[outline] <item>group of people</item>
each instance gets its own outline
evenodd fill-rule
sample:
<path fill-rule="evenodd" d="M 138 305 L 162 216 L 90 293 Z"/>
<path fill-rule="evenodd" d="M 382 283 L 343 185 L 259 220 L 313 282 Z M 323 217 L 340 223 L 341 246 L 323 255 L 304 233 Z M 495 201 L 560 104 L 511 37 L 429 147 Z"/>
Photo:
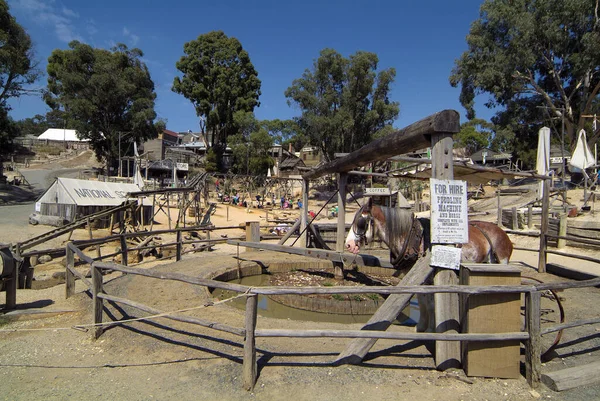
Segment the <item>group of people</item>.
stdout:
<path fill-rule="evenodd" d="M 281 209 L 293 209 L 294 207 L 294 203 L 292 199 L 290 198 L 288 199 L 287 200 L 285 196 L 282 196 L 280 200 L 280 205 Z M 303 205 L 301 199 L 298 199 L 296 204 L 298 209 L 302 209 Z"/>

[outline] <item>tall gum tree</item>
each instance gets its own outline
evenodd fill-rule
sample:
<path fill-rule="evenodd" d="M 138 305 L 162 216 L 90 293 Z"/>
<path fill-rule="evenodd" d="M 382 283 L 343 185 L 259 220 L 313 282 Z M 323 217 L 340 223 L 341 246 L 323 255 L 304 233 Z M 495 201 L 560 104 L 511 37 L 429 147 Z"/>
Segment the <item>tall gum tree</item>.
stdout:
<path fill-rule="evenodd" d="M 0 0 L 0 177 L 2 172 L 2 161 L 12 150 L 12 139 L 18 132 L 15 128 L 13 122 L 8 113 L 9 109 L 8 100 L 29 93 L 27 86 L 37 80 L 39 73 L 34 63 L 33 50 L 31 38 L 23 28 L 10 13 L 9 6 L 5 0 Z"/>
<path fill-rule="evenodd" d="M 172 90 L 184 96 L 192 102 L 198 116 L 204 119 L 208 136 L 209 147 L 214 147 L 220 164 L 222 154 L 227 144 L 227 138 L 239 132 L 234 120 L 234 113 L 239 112 L 253 112 L 255 107 L 259 106 L 259 101 L 261 82 L 247 52 L 236 38 L 227 36 L 221 31 L 214 31 L 201 35 L 195 40 L 185 43 L 184 48 L 184 54 L 176 64 L 177 69 L 182 73 L 182 77 L 175 77 Z"/>
<path fill-rule="evenodd" d="M 389 128 L 399 113 L 399 104 L 389 99 L 390 89 L 395 77 L 395 69 L 391 68 L 377 72 L 379 59 L 375 53 L 360 51 L 346 58 L 333 49 L 323 49 L 311 70 L 306 69 L 300 78 L 294 80 L 289 88 L 285 91 L 289 106 L 297 105 L 303 114 L 297 118 L 298 125 L 313 146 L 317 146 L 330 161 L 336 152 L 350 152 L 359 148 L 367 143 L 383 130 Z"/>
<path fill-rule="evenodd" d="M 119 156 L 119 138 L 123 142 L 134 140 L 140 142 L 156 137 L 160 129 L 165 128 L 162 122 L 155 124 L 156 114 L 154 109 L 156 96 L 154 85 L 147 67 L 142 61 L 143 53 L 139 48 L 129 49 L 123 44 L 119 44 L 110 50 L 95 48 L 77 41 L 69 43 L 69 50 L 54 50 L 48 60 L 48 91 L 45 96 L 46 103 L 54 110 L 61 110 L 82 139 L 88 139 L 99 160 L 106 159 L 107 166 L 114 167 L 115 161 Z"/>
<path fill-rule="evenodd" d="M 537 113 L 526 113 L 542 115 L 542 109 L 547 110 L 553 118 L 564 119 L 566 131 L 566 139 L 574 148 L 578 130 L 591 124 L 584 116 L 600 111 L 597 104 L 600 87 L 600 35 L 599 0 L 487 0 L 481 5 L 479 17 L 471 26 L 467 39 L 468 48 L 456 62 L 450 77 L 451 86 L 461 86 L 460 101 L 465 108 L 469 119 L 475 117 L 474 106 L 475 95 L 489 94 L 488 107 L 499 107 L 496 124 L 515 124 L 526 114 L 519 111 L 523 107 L 541 107 Z M 600 130 L 588 136 L 590 143 L 597 141 Z M 513 115 L 512 122 L 507 113 Z"/>

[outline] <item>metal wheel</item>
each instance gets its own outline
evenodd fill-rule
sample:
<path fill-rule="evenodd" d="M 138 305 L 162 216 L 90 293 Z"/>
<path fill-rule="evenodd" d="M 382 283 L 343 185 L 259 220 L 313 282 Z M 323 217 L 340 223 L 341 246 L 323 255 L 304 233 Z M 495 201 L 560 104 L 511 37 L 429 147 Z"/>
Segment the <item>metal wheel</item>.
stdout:
<path fill-rule="evenodd" d="M 559 295 L 553 290 L 547 290 L 541 293 L 541 304 L 540 315 L 541 329 L 559 324 L 564 323 L 565 319 L 565 312 Z M 559 331 L 543 335 L 541 340 L 542 344 L 542 349 L 541 360 L 544 362 L 552 359 L 552 353 L 559 343 L 562 337 L 563 330 L 559 330 Z M 522 279 L 522 285 L 528 285 L 542 283 L 542 281 L 534 278 L 523 276 Z"/>

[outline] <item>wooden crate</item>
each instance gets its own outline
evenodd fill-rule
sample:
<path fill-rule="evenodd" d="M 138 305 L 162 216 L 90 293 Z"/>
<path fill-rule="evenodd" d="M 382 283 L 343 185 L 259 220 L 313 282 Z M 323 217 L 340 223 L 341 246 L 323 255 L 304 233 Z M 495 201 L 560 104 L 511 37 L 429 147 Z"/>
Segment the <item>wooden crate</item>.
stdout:
<path fill-rule="evenodd" d="M 462 332 L 469 333 L 490 333 L 517 332 L 521 330 L 521 317 L 520 313 L 521 295 L 517 294 L 487 294 L 463 296 L 461 300 L 461 320 Z M 508 341 L 472 342 L 462 342 L 463 359 L 465 371 L 468 376 L 476 376 L 506 378 L 518 378 L 520 374 L 520 340 L 510 340 Z M 460 274 L 460 284 L 465 285 L 481 286 L 488 285 L 521 285 L 520 270 L 509 265 L 489 264 L 462 264 Z"/>

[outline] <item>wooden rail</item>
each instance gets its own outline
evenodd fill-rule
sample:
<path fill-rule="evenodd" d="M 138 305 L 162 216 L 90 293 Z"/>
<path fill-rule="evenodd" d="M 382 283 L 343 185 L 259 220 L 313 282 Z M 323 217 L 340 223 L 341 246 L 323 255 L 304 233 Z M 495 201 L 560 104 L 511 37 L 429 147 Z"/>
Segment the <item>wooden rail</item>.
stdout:
<path fill-rule="evenodd" d="M 178 273 L 152 271 L 115 264 L 95 261 L 78 249 L 75 244 L 69 243 L 67 247 L 67 275 L 74 274 L 72 268 L 74 255 L 91 264 L 92 280 L 90 287 L 92 294 L 94 323 L 98 324 L 91 333 L 95 339 L 102 334 L 103 301 L 108 300 L 130 306 L 149 313 L 174 320 L 198 325 L 244 337 L 243 387 L 251 391 L 256 381 L 257 375 L 255 338 L 260 337 L 289 337 L 304 338 L 323 337 L 336 338 L 452 341 L 491 341 L 518 340 L 524 342 L 526 351 L 526 377 L 531 387 L 536 387 L 540 384 L 541 354 L 541 335 L 568 328 L 600 323 L 600 319 L 590 319 L 562 324 L 546 328 L 542 331 L 540 325 L 540 314 L 541 292 L 550 289 L 563 289 L 587 287 L 600 285 L 600 278 L 585 281 L 524 285 L 520 286 L 472 286 L 450 285 L 433 286 L 429 285 L 386 287 L 253 287 L 190 276 Z M 468 294 L 525 293 L 526 303 L 526 331 L 505 333 L 402 333 L 371 330 L 310 330 L 256 329 L 258 295 L 317 294 L 362 294 L 360 293 L 397 294 L 424 294 L 447 293 Z M 106 269 L 158 279 L 173 280 L 213 288 L 218 288 L 244 294 L 247 298 L 246 304 L 245 327 L 239 328 L 203 319 L 175 314 L 167 314 L 155 308 L 130 300 L 105 293 L 103 284 L 101 271 Z"/>

